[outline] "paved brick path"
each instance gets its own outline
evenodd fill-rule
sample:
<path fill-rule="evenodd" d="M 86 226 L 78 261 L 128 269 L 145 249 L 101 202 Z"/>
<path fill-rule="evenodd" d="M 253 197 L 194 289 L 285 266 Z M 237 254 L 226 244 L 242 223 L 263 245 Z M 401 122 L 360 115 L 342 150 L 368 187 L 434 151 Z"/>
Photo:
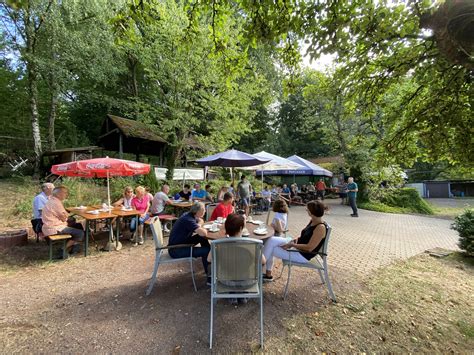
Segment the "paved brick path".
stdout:
<path fill-rule="evenodd" d="M 457 249 L 458 233 L 450 229 L 451 220 L 411 215 L 391 214 L 363 210 L 359 210 L 359 218 L 353 218 L 349 215 L 352 211 L 349 206 L 341 206 L 338 200 L 325 200 L 331 209 L 325 218 L 333 227 L 329 250 L 329 264 L 335 266 L 339 269 L 351 270 L 360 274 L 365 274 L 380 266 L 388 264 L 397 259 L 408 258 L 431 248 L 438 247 L 449 249 Z M 289 219 L 290 230 L 292 234 L 296 234 L 303 229 L 308 220 L 304 207 L 291 207 Z"/>

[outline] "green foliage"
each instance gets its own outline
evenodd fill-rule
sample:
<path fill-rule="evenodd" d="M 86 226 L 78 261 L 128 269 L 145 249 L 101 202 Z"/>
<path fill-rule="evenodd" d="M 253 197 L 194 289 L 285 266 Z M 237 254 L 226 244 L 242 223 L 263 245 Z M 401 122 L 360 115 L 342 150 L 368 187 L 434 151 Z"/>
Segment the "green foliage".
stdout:
<path fill-rule="evenodd" d="M 358 207 L 362 209 L 370 210 L 379 212 L 390 213 L 396 213 L 400 214 L 409 212 L 408 210 L 402 207 L 398 207 L 390 206 L 387 205 L 377 201 L 373 202 L 365 201 L 361 201 L 363 202 L 358 203 Z"/>
<path fill-rule="evenodd" d="M 150 173 L 146 175 L 143 175 L 139 176 L 137 180 L 137 184 L 150 188 L 151 193 L 154 194 L 160 191 L 161 191 L 162 186 L 165 182 L 157 179 L 153 169 L 151 169 Z"/>
<path fill-rule="evenodd" d="M 92 179 L 70 178 L 62 178 L 61 183 L 55 183 L 55 186 L 63 185 L 69 189 L 69 196 L 64 202 L 64 206 L 75 206 L 86 205 L 101 204 L 107 201 L 107 192 L 106 179 Z"/>
<path fill-rule="evenodd" d="M 433 214 L 433 211 L 430 205 L 427 204 L 419 195 L 415 188 L 400 188 L 390 190 L 386 195 L 382 197 L 381 202 L 389 206 L 394 207 L 401 207 L 411 212 L 416 213 L 429 214 Z"/>
<path fill-rule="evenodd" d="M 455 230 L 459 233 L 459 247 L 466 252 L 469 256 L 474 256 L 474 209 L 469 209 L 455 218 L 455 222 L 452 224 L 451 228 Z"/>

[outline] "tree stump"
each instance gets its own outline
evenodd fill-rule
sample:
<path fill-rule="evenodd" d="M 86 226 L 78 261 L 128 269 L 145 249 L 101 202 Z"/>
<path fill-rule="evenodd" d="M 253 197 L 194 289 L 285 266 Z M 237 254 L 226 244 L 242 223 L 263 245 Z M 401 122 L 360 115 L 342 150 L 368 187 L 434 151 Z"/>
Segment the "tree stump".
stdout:
<path fill-rule="evenodd" d="M 0 250 L 5 250 L 15 246 L 22 246 L 28 244 L 28 231 L 25 229 L 18 230 L 13 230 L 0 232 Z"/>

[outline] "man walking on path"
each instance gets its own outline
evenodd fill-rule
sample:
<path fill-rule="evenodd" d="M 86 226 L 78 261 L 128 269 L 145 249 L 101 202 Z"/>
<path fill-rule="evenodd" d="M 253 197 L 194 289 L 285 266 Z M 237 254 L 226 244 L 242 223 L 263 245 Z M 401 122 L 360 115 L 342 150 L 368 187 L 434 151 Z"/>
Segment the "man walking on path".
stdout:
<path fill-rule="evenodd" d="M 245 212 L 246 215 L 249 216 L 250 207 L 250 196 L 252 192 L 252 187 L 248 180 L 247 180 L 245 175 L 241 175 L 241 180 L 239 183 L 237 187 L 237 192 L 239 200 L 240 198 L 240 203 L 243 208 L 244 208 Z"/>
<path fill-rule="evenodd" d="M 317 183 L 316 185 L 317 195 L 316 199 L 321 198 L 321 200 L 324 200 L 325 193 L 326 187 L 324 180 L 324 179 L 321 178 Z"/>
<path fill-rule="evenodd" d="M 347 187 L 349 203 L 351 207 L 353 212 L 351 215 L 353 217 L 358 217 L 358 211 L 356 203 L 358 188 L 357 184 L 354 181 L 353 177 L 349 177 L 348 179 L 348 183 Z"/>

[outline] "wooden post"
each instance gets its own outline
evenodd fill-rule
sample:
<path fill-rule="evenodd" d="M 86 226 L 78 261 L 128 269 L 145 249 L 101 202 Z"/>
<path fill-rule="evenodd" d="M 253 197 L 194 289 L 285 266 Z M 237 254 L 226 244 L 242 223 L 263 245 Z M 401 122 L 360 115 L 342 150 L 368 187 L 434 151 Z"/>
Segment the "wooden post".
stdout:
<path fill-rule="evenodd" d="M 122 134 L 123 133 L 119 132 L 119 158 L 122 159 L 123 159 L 123 141 Z"/>

